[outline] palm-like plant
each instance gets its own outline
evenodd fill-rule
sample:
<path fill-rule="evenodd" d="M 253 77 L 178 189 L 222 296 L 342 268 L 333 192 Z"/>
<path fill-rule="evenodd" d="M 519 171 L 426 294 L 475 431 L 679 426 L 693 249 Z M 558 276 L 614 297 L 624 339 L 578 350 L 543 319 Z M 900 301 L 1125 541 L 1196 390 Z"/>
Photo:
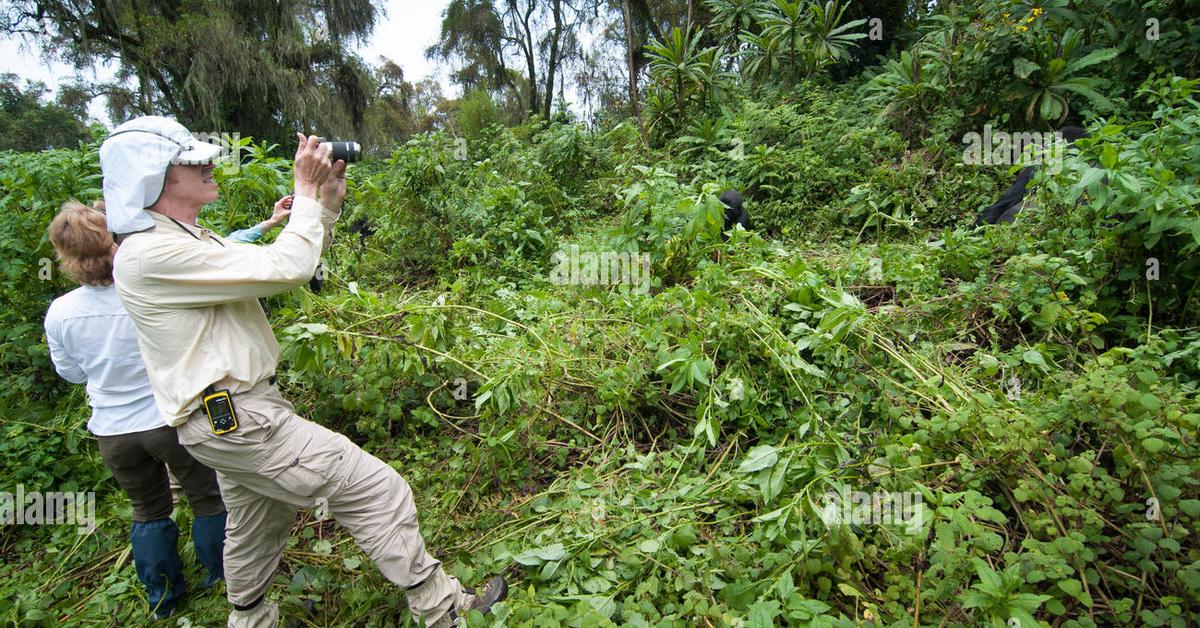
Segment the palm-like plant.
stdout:
<path fill-rule="evenodd" d="M 815 3 L 809 6 L 810 23 L 809 36 L 811 57 L 819 67 L 849 59 L 849 50 L 856 45 L 855 41 L 866 37 L 866 33 L 855 33 L 850 31 L 865 24 L 867 19 L 855 20 L 838 26 L 848 6 L 841 6 L 834 0 L 829 0 L 823 5 Z"/>
<path fill-rule="evenodd" d="M 757 15 L 759 21 L 763 26 L 762 36 L 773 39 L 786 61 L 794 69 L 802 65 L 800 55 L 806 50 L 807 25 L 808 15 L 804 8 L 805 0 L 774 0 L 762 8 Z"/>
<path fill-rule="evenodd" d="M 776 75 L 784 66 L 784 53 L 777 39 L 768 35 L 743 32 L 740 39 L 746 47 L 742 53 L 743 62 L 741 68 L 744 75 L 754 79 L 763 80 Z"/>
<path fill-rule="evenodd" d="M 745 31 L 750 31 L 755 22 L 755 16 L 763 10 L 764 0 L 706 0 L 706 5 L 712 16 L 708 28 L 715 30 L 723 47 L 731 53 L 736 52 L 739 41 L 739 36 Z"/>
<path fill-rule="evenodd" d="M 762 5 L 755 17 L 762 26 L 762 34 L 758 36 L 743 34 L 743 41 L 751 41 L 751 48 L 758 48 L 758 52 L 751 52 L 750 59 L 762 59 L 768 51 L 778 54 L 793 73 L 813 74 L 826 66 L 848 58 L 850 49 L 856 40 L 864 38 L 866 34 L 849 32 L 867 22 L 862 19 L 839 25 L 847 7 L 836 0 L 828 0 L 823 4 L 809 0 L 773 0 Z M 756 66 L 763 66 L 766 61 L 759 61 Z M 762 71 L 762 67 L 756 67 L 755 74 Z"/>
<path fill-rule="evenodd" d="M 650 60 L 650 76 L 671 92 L 675 103 L 675 109 L 681 121 L 687 121 L 686 102 L 692 93 L 706 91 L 713 76 L 713 63 L 717 56 L 717 48 L 700 48 L 700 42 L 704 31 L 700 30 L 690 37 L 675 26 L 664 42 L 654 41 L 646 46 Z"/>
<path fill-rule="evenodd" d="M 899 59 L 887 62 L 880 73 L 874 77 L 861 89 L 867 101 L 881 107 L 881 117 L 889 116 L 907 121 L 910 131 L 904 135 L 912 136 L 913 127 L 921 127 L 928 114 L 933 98 L 945 93 L 945 86 L 937 80 L 932 68 L 933 64 L 925 62 L 930 53 L 919 51 L 915 53 L 906 50 L 902 52 Z"/>
<path fill-rule="evenodd" d="M 1080 76 L 1081 71 L 1092 66 L 1113 59 L 1120 51 L 1112 48 L 1095 50 L 1083 57 L 1071 60 L 1082 41 L 1082 34 L 1074 29 L 1068 29 L 1057 44 L 1048 33 L 1040 49 L 1038 63 L 1020 57 L 1014 60 L 1014 72 L 1019 79 L 1027 80 L 1032 76 L 1032 95 L 1026 110 L 1026 118 L 1032 122 L 1036 114 L 1045 120 L 1060 123 L 1070 114 L 1069 93 L 1081 95 L 1094 104 L 1110 109 L 1113 103 L 1095 90 L 1105 82 L 1100 78 Z"/>

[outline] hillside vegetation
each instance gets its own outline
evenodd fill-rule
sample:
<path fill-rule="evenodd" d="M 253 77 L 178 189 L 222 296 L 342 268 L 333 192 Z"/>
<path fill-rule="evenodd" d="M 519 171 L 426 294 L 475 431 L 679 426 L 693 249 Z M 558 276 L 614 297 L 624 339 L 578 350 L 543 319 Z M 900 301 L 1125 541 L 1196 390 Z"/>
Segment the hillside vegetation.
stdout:
<path fill-rule="evenodd" d="M 961 3 L 938 11 L 878 66 L 842 77 L 842 56 L 870 26 L 836 19 L 800 53 L 779 49 L 794 5 L 817 31 L 828 5 L 777 0 L 750 17 L 724 22 L 716 1 L 708 29 L 655 41 L 642 115 L 585 125 L 566 114 L 512 125 L 481 123 L 414 136 L 382 157 L 350 168 L 351 190 L 320 294 L 302 288 L 263 301 L 284 351 L 279 381 L 302 415 L 346 434 L 400 471 L 414 488 L 427 544 L 465 582 L 504 571 L 512 591 L 494 618 L 470 617 L 472 626 L 916 626 L 1185 626 L 1200 623 L 1200 254 L 1200 105 L 1194 96 L 1198 21 L 1164 2 L 1161 39 L 1147 41 L 1138 2 Z M 96 142 L 71 150 L 0 154 L 0 318 L 0 472 L 9 486 L 98 493 L 98 528 L 88 535 L 65 527 L 0 527 L 0 620 L 23 625 L 140 624 L 146 607 L 128 556 L 128 502 L 110 477 L 85 429 L 87 398 L 54 375 L 40 327 L 49 300 L 72 287 L 56 269 L 43 281 L 47 223 L 64 200 L 100 197 Z M 286 615 L 310 625 L 405 625 L 404 599 L 332 521 L 302 513 L 273 588 Z M 964 134 L 994 128 L 1049 133 L 1067 121 L 1084 125 L 1090 133 L 1035 176 L 1035 204 L 1010 225 L 970 225 L 1009 183 L 1018 164 L 964 164 Z M 253 225 L 290 186 L 289 148 L 245 141 L 245 160 L 219 170 L 222 198 L 201 219 L 218 231 Z M 556 271 L 572 251 L 647 255 L 648 283 L 563 282 Z M 908 499 L 905 521 L 829 520 L 863 495 Z M 179 625 L 220 625 L 228 609 L 222 595 L 196 591 L 180 611 Z M 722 240 L 722 190 L 744 191 L 754 228 Z M 370 236 L 346 229 L 360 217 L 374 225 Z"/>

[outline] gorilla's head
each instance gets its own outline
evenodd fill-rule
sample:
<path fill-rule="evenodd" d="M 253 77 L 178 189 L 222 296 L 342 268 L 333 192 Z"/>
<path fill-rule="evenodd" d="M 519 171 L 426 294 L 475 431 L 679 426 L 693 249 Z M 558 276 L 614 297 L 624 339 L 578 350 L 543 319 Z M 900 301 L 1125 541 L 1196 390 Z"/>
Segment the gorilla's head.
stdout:
<path fill-rule="evenodd" d="M 1087 131 L 1081 127 L 1072 125 L 1068 125 L 1059 129 L 1058 131 L 1070 144 L 1081 138 L 1089 136 L 1088 135 Z"/>
<path fill-rule="evenodd" d="M 743 196 L 738 190 L 727 190 L 720 195 L 719 200 L 728 208 L 740 210 L 743 205 Z"/>

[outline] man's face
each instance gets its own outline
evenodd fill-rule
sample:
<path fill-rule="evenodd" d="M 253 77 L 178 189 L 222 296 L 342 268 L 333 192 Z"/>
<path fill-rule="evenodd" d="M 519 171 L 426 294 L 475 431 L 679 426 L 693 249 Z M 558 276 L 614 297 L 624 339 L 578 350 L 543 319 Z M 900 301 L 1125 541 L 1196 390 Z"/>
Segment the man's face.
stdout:
<path fill-rule="evenodd" d="M 166 178 L 162 198 L 169 198 L 181 204 L 199 206 L 216 201 L 219 197 L 218 187 L 213 178 L 214 165 L 171 165 L 166 174 Z"/>

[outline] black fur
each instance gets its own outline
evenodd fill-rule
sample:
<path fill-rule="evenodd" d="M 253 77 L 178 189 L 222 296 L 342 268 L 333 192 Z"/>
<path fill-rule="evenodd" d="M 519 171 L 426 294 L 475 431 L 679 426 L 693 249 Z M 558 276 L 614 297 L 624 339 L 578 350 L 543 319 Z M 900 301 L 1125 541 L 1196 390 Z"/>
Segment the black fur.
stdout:
<path fill-rule="evenodd" d="M 1017 178 L 1014 182 L 1000 197 L 996 202 L 982 210 L 972 225 L 977 227 L 983 224 L 1012 223 L 1015 219 L 1016 214 L 1021 210 L 1024 199 L 1028 191 L 1028 185 L 1036 170 L 1036 166 L 1028 166 L 1019 171 Z M 1067 142 L 1072 144 L 1077 140 L 1088 135 L 1086 130 L 1077 126 L 1070 125 L 1062 127 L 1059 131 Z"/>
<path fill-rule="evenodd" d="M 725 207 L 725 215 L 724 224 L 722 232 L 722 240 L 728 240 L 728 232 L 733 229 L 734 225 L 740 225 L 746 230 L 750 230 L 751 226 L 747 210 L 743 207 L 744 197 L 738 190 L 729 190 L 721 194 L 719 199 Z"/>

